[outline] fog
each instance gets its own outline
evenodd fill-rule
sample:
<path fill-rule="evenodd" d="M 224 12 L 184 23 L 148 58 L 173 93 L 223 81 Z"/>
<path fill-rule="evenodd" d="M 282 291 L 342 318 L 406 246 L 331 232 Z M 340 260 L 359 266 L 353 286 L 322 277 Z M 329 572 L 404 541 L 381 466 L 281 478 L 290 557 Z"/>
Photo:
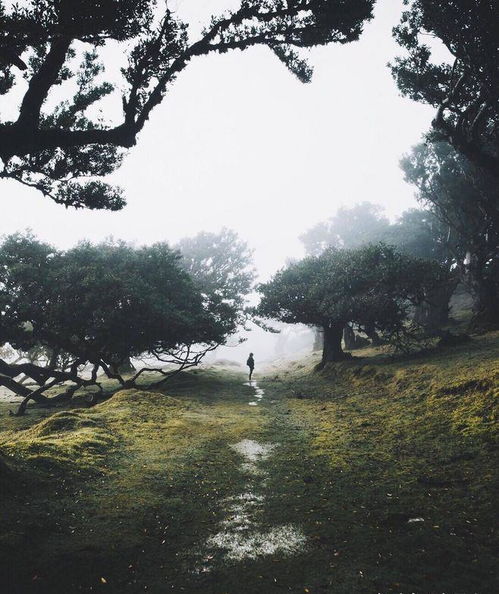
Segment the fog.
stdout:
<path fill-rule="evenodd" d="M 300 258 L 304 252 L 298 237 L 312 225 L 331 216 L 342 205 L 350 205 L 366 200 L 381 204 L 392 219 L 415 203 L 412 189 L 405 184 L 397 162 L 429 127 L 434 110 L 400 97 L 386 64 L 400 52 L 391 37 L 391 28 L 398 22 L 403 3 L 396 0 L 379 1 L 373 19 L 358 43 L 314 49 L 309 56 L 315 70 L 312 84 L 302 85 L 269 50 L 263 48 L 199 58 L 192 62 L 171 88 L 164 102 L 156 110 L 121 168 L 110 179 L 124 188 L 128 204 L 120 213 L 68 210 L 13 182 L 1 181 L 2 211 L 0 230 L 1 235 L 29 228 L 42 239 L 65 249 L 84 238 L 96 241 L 112 236 L 142 245 L 165 240 L 172 243 L 201 230 L 217 231 L 224 227 L 233 228 L 252 247 L 260 281 L 266 279 L 290 258 Z M 258 361 L 280 355 L 283 338 L 255 329 L 246 335 L 246 343 L 221 349 L 217 356 L 244 362 L 251 350 Z M 216 0 L 205 2 L 179 0 L 169 5 L 191 22 L 194 36 L 201 22 L 208 22 L 209 14 L 229 5 L 228 1 Z M 313 336 L 295 328 L 288 338 L 287 353 L 310 348 Z"/>

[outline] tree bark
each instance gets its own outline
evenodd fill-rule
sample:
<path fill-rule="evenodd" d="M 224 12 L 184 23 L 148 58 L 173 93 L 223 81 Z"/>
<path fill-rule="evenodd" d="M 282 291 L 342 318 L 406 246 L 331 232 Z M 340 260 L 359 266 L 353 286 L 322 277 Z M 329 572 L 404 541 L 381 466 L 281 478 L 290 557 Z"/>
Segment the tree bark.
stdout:
<path fill-rule="evenodd" d="M 365 328 L 365 332 L 368 337 L 372 342 L 372 346 L 377 346 L 381 345 L 382 342 L 378 335 L 374 326 L 374 324 L 367 324 Z"/>
<path fill-rule="evenodd" d="M 20 404 L 16 413 L 8 412 L 14 416 L 22 416 L 25 414 L 29 401 L 32 400 L 40 404 L 49 405 L 51 404 L 50 400 L 41 393 L 46 389 L 46 387 L 42 386 L 36 390 L 31 392 L 25 396 L 23 400 Z"/>
<path fill-rule="evenodd" d="M 346 350 L 352 350 L 357 348 L 356 341 L 356 336 L 354 331 L 348 323 L 344 328 L 343 333 L 343 338 Z"/>
<path fill-rule="evenodd" d="M 314 331 L 314 335 L 313 352 L 318 351 L 323 349 L 323 332 L 321 328 L 315 326 Z"/>
<path fill-rule="evenodd" d="M 322 358 L 322 365 L 328 362 L 334 362 L 341 361 L 349 357 L 343 352 L 341 343 L 342 341 L 344 324 L 340 323 L 332 323 L 324 326 L 323 331 L 324 342 Z"/>
<path fill-rule="evenodd" d="M 436 331 L 449 323 L 449 302 L 456 287 L 457 282 L 451 284 L 445 285 L 436 289 L 428 296 L 427 300 L 416 307 L 414 315 L 414 321 L 421 325 L 425 329 L 431 331 Z"/>
<path fill-rule="evenodd" d="M 486 329 L 494 329 L 499 328 L 499 297 L 496 284 L 493 279 L 480 277 L 478 274 L 472 281 L 472 287 L 474 299 L 473 309 L 474 317 L 472 325 L 476 327 L 480 327 Z"/>
<path fill-rule="evenodd" d="M 499 328 L 499 283 L 496 278 L 499 273 L 499 268 L 496 263 L 495 254 L 491 256 L 489 252 L 476 250 L 474 253 L 470 252 L 467 256 L 466 279 L 473 298 L 473 314 L 472 327 L 482 329 L 494 329 Z"/>

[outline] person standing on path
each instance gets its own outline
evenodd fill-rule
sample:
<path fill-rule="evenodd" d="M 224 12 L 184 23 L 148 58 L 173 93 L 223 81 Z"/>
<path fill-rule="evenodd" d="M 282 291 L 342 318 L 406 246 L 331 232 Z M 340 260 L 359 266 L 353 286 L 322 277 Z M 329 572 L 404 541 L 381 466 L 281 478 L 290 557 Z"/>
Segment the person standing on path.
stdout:
<path fill-rule="evenodd" d="M 247 360 L 247 365 L 249 368 L 249 381 L 251 381 L 254 368 L 255 364 L 253 354 L 251 352 Z"/>

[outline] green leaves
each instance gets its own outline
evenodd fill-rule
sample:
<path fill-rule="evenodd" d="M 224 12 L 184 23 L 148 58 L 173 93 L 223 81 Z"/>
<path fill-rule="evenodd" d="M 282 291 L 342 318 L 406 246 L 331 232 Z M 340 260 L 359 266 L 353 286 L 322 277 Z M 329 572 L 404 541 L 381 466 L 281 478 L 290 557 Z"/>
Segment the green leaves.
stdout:
<path fill-rule="evenodd" d="M 181 265 L 190 275 L 203 296 L 204 306 L 216 318 L 227 334 L 231 334 L 244 324 L 248 316 L 245 308 L 247 296 L 252 289 L 255 273 L 252 263 L 252 252 L 246 243 L 240 239 L 237 233 L 224 227 L 219 234 L 202 232 L 191 238 L 185 238 L 178 243 L 176 247 L 182 254 Z"/>
<path fill-rule="evenodd" d="M 358 39 L 365 21 L 371 18 L 374 0 L 243 0 L 237 9 L 214 16 L 199 40 L 188 39 L 187 23 L 180 22 L 167 7 L 162 17 L 157 13 L 155 0 L 61 0 L 31 0 L 6 10 L 0 3 L 0 93 L 8 93 L 22 74 L 28 83 L 28 89 L 21 103 L 19 117 L 10 122 L 0 122 L 0 157 L 5 165 L 0 177 L 14 179 L 39 190 L 56 201 L 69 206 L 116 209 L 124 204 L 109 187 L 99 198 L 83 186 L 79 197 L 76 192 L 75 178 L 103 175 L 120 167 L 122 150 L 132 147 L 154 108 L 159 105 L 178 75 L 194 57 L 260 45 L 269 47 L 299 80 L 309 83 L 312 70 L 298 50 L 332 42 L 345 43 Z M 126 65 L 121 71 L 122 82 L 115 87 L 103 78 L 103 68 L 98 56 L 107 57 L 124 41 L 119 47 Z M 95 122 L 91 115 L 105 96 L 121 92 L 122 122 L 117 123 L 114 107 Z M 54 87 L 63 101 L 54 109 L 48 100 Z"/>
<path fill-rule="evenodd" d="M 372 244 L 357 249 L 341 250 L 333 248 L 326 249 L 321 255 L 307 258 L 290 266 L 276 274 L 270 282 L 260 285 L 258 290 L 263 296 L 257 311 L 259 315 L 285 322 L 325 326 L 352 323 L 361 328 L 370 325 L 382 330 L 393 331 L 401 327 L 406 317 L 409 304 L 422 302 L 434 286 L 445 279 L 445 273 L 438 264 L 415 259 L 398 253 L 394 248 L 383 244 Z"/>
<path fill-rule="evenodd" d="M 206 307 L 200 290 L 180 264 L 180 255 L 163 242 L 147 247 L 135 248 L 122 242 L 109 242 L 96 245 L 84 242 L 67 251 L 60 251 L 38 241 L 30 235 L 14 235 L 6 238 L 0 246 L 0 345 L 8 344 L 25 351 L 37 345 L 66 354 L 69 360 L 77 360 L 81 366 L 88 362 L 111 367 L 133 357 L 145 354 L 161 360 L 170 358 L 181 365 L 183 354 L 195 345 L 211 348 L 220 343 L 233 330 L 217 312 Z"/>
<path fill-rule="evenodd" d="M 403 95 L 438 108 L 433 126 L 447 142 L 477 165 L 497 177 L 499 173 L 499 137 L 496 132 L 499 115 L 499 75 L 497 65 L 499 61 L 499 48 L 497 41 L 499 34 L 499 3 L 489 0 L 454 0 L 438 3 L 431 0 L 410 0 L 399 25 L 394 30 L 394 36 L 400 46 L 406 50 L 406 56 L 397 58 L 391 66 L 392 73 Z M 442 43 L 449 55 L 449 63 L 436 64 L 433 58 L 431 47 L 423 42 L 429 37 L 434 37 Z"/>

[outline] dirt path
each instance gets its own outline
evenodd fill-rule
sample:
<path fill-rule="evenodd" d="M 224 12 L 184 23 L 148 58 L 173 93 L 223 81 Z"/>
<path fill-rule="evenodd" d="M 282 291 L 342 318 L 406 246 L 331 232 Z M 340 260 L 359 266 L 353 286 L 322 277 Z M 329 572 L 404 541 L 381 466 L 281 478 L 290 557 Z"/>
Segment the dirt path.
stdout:
<path fill-rule="evenodd" d="M 223 494 L 215 503 L 217 520 L 211 526 L 207 536 L 199 538 L 180 554 L 182 560 L 181 569 L 168 586 L 174 590 L 228 594 L 298 592 L 368 592 L 370 587 L 364 588 L 362 572 L 348 578 L 343 585 L 337 584 L 336 559 L 341 543 L 320 535 L 321 528 L 331 520 L 330 510 L 331 504 L 326 493 L 329 482 L 322 479 L 328 469 L 309 451 L 310 437 L 305 428 L 292 421 L 285 400 L 265 389 L 265 382 L 253 382 L 247 385 L 252 391 L 238 397 L 236 414 L 241 418 L 258 409 L 258 426 L 249 428 L 238 442 L 224 441 L 213 455 L 224 460 L 228 451 L 236 454 L 229 484 L 218 483 Z"/>
<path fill-rule="evenodd" d="M 125 418 L 123 434 L 118 440 L 119 450 L 106 462 L 101 477 L 63 487 L 59 478 L 37 496 L 20 497 L 11 520 L 8 550 L 1 551 L 4 562 L 1 578 L 9 584 L 9 592 L 65 593 L 78 592 L 161 592 L 172 591 L 238 594 L 242 593 L 328 591 L 314 586 L 317 557 L 313 550 L 315 520 L 310 516 L 307 494 L 313 487 L 313 464 L 307 460 L 304 430 L 291 424 L 284 402 L 265 393 L 265 385 L 243 383 L 238 375 L 238 381 L 222 385 L 197 399 L 182 400 L 182 389 L 179 394 L 182 405 L 161 422 L 162 409 L 149 406 L 129 412 L 119 407 L 98 412 L 99 423 L 108 422 L 115 436 L 120 428 L 115 418 L 119 414 Z"/>
<path fill-rule="evenodd" d="M 296 518 L 296 522 L 290 522 L 286 513 L 287 523 L 274 522 L 269 516 L 270 509 L 269 500 L 279 499 L 285 508 L 287 502 L 285 484 L 281 484 L 280 493 L 275 490 L 274 458 L 279 450 L 285 455 L 287 439 L 283 439 L 284 432 L 275 432 L 277 407 L 278 401 L 268 402 L 263 388 L 255 381 L 247 384 L 254 392 L 254 397 L 246 405 L 262 407 L 264 413 L 263 426 L 269 426 L 264 436 L 274 441 L 255 441 L 255 435 L 250 435 L 239 442 L 225 445 L 238 454 L 241 459 L 239 470 L 243 483 L 242 489 L 221 500 L 220 506 L 223 516 L 217 527 L 217 532 L 209 537 L 200 549 L 201 562 L 195 565 L 194 573 L 206 577 L 201 587 L 206 588 L 211 581 L 217 591 L 231 590 L 241 579 L 240 568 L 263 561 L 275 563 L 288 561 L 300 555 L 307 546 L 307 538 L 301 528 L 303 518 Z M 260 591 L 265 576 L 255 571 L 241 587 L 250 591 Z M 284 583 L 274 569 L 271 583 L 265 587 L 282 590 Z M 305 585 L 288 584 L 287 590 L 306 591 Z M 209 574 L 215 574 L 214 579 L 209 579 Z"/>

